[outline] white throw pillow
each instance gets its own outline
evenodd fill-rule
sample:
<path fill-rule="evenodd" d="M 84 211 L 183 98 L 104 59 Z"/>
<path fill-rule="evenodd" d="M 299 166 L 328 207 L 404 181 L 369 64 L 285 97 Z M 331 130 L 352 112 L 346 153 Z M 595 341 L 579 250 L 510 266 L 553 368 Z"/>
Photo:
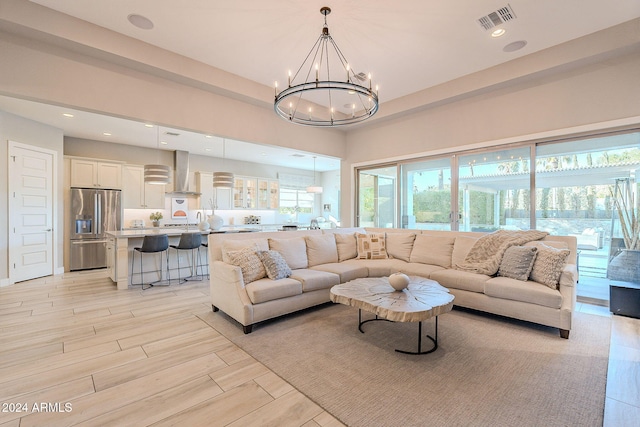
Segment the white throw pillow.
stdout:
<path fill-rule="evenodd" d="M 340 262 L 357 257 L 357 243 L 355 233 L 347 234 L 335 233 L 334 235 L 336 243 L 338 255 L 338 261 Z"/>
<path fill-rule="evenodd" d="M 278 239 L 270 238 L 268 239 L 269 249 L 279 251 L 291 269 L 299 269 L 308 267 L 308 261 L 306 249 L 306 243 L 304 237 L 300 235 L 300 237 L 285 239 Z"/>
<path fill-rule="evenodd" d="M 316 265 L 331 263 L 338 263 L 338 254 L 335 236 L 327 234 L 323 235 L 305 236 L 308 264 L 309 268 Z"/>
<path fill-rule="evenodd" d="M 230 263 L 227 253 L 233 251 L 238 251 L 249 247 L 260 251 L 264 251 L 269 249 L 269 245 L 266 238 L 259 238 L 255 239 L 248 239 L 228 240 L 224 240 L 221 247 L 222 257 L 222 261 L 226 263 Z"/>
<path fill-rule="evenodd" d="M 451 262 L 452 266 L 456 266 L 458 264 L 463 262 L 473 246 L 477 242 L 478 238 L 466 236 L 457 236 L 456 235 L 452 253 L 452 258 Z"/>
<path fill-rule="evenodd" d="M 266 271 L 262 262 L 256 252 L 256 246 L 252 247 L 247 247 L 237 251 L 231 251 L 227 253 L 230 264 L 241 267 L 244 283 L 246 284 L 262 278 L 266 277 Z"/>

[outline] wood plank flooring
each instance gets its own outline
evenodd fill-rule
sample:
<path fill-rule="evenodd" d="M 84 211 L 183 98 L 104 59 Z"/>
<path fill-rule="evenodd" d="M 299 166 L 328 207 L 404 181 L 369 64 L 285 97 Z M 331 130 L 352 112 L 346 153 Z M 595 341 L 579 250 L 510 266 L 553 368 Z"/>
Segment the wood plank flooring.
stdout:
<path fill-rule="evenodd" d="M 68 274 L 25 282 L 0 289 L 0 405 L 0 427 L 16 426 L 184 426 L 342 426 L 339 421 L 234 344 L 219 332 L 242 334 L 241 329 L 218 313 L 212 313 L 209 302 L 207 281 L 153 288 L 143 291 L 138 287 L 119 292 L 103 271 Z M 633 426 L 640 416 L 640 320 L 614 316 L 605 409 L 605 426 Z M 605 316 L 609 315 L 607 308 L 579 303 L 577 310 Z"/>
<path fill-rule="evenodd" d="M 0 426 L 167 426 L 171 425 L 208 426 L 342 426 L 340 422 L 231 342 L 213 327 L 216 320 L 209 303 L 207 281 L 155 288 L 143 291 L 139 287 L 119 292 L 103 271 L 68 274 L 29 281 L 0 289 L 0 405 Z"/>

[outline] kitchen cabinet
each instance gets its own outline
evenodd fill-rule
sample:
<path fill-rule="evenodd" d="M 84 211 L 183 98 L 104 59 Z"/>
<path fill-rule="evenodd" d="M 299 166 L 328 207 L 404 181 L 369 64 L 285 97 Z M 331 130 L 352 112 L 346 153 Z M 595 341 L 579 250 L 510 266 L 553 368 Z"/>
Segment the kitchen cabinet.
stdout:
<path fill-rule="evenodd" d="M 225 210 L 232 209 L 232 189 L 228 188 L 213 188 L 213 173 L 205 172 L 196 172 L 196 191 L 200 193 L 200 198 L 199 209 L 211 210 L 211 200 L 215 201 L 216 209 L 221 210 Z"/>
<path fill-rule="evenodd" d="M 233 208 L 238 209 L 255 209 L 257 206 L 257 178 L 247 177 L 240 177 L 236 176 L 234 179 L 233 198 Z"/>
<path fill-rule="evenodd" d="M 273 180 L 265 179 L 258 178 L 258 184 L 257 182 L 258 192 L 258 209 L 277 209 L 279 205 L 279 184 L 277 180 Z"/>
<path fill-rule="evenodd" d="M 124 184 L 123 191 L 123 207 L 130 209 L 165 209 L 165 185 L 150 184 L 144 183 L 144 167 L 139 165 L 125 165 L 123 168 Z"/>
<path fill-rule="evenodd" d="M 113 162 L 109 162 L 87 159 L 74 159 L 71 159 L 71 177 L 70 182 L 72 187 L 89 188 L 114 189 L 122 189 L 122 164 Z"/>

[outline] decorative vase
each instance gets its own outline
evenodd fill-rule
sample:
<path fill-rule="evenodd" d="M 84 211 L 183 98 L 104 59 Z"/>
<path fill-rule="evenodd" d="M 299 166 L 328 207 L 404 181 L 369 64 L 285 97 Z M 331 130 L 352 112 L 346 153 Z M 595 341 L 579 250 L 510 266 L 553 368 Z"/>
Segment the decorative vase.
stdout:
<path fill-rule="evenodd" d="M 218 230 L 223 226 L 224 222 L 223 218 L 217 215 L 213 214 L 207 216 L 207 221 L 210 226 L 211 230 Z"/>
<path fill-rule="evenodd" d="M 640 283 L 640 250 L 635 250 L 623 249 L 610 260 L 607 271 L 607 278 L 611 280 L 627 282 Z"/>
<path fill-rule="evenodd" d="M 410 281 L 409 277 L 403 273 L 394 273 L 389 276 L 389 282 L 392 287 L 397 291 L 401 291 L 407 287 Z"/>
<path fill-rule="evenodd" d="M 198 225 L 199 230 L 202 231 L 206 231 L 210 229 L 210 225 L 208 221 L 201 221 Z"/>
<path fill-rule="evenodd" d="M 158 220 L 153 220 L 152 223 L 153 227 L 159 227 L 160 223 L 160 221 Z"/>

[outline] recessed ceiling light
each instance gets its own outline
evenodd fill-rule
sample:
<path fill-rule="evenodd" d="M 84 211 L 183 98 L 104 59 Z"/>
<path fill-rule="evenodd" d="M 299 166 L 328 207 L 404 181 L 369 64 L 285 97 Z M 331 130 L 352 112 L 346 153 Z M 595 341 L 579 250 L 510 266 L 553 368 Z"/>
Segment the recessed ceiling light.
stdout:
<path fill-rule="evenodd" d="M 151 124 L 145 124 L 144 126 L 148 128 L 152 128 L 155 127 Z"/>
<path fill-rule="evenodd" d="M 212 136 L 210 135 L 205 135 L 205 138 L 212 138 Z"/>
<path fill-rule="evenodd" d="M 160 144 L 165 145 L 169 144 L 165 141 L 160 141 Z"/>
<path fill-rule="evenodd" d="M 505 34 L 507 32 L 502 28 L 496 28 L 491 34 L 492 37 L 496 38 L 501 36 Z"/>
<path fill-rule="evenodd" d="M 108 132 L 103 132 L 103 135 L 106 136 L 111 136 L 112 134 Z"/>
<path fill-rule="evenodd" d="M 64 117 L 73 118 L 74 116 L 74 115 L 70 113 L 64 113 L 62 114 Z"/>
<path fill-rule="evenodd" d="M 518 50 L 521 49 L 526 46 L 527 42 L 523 40 L 519 40 L 521 41 L 517 41 L 507 44 L 503 49 L 504 52 L 513 52 Z"/>
<path fill-rule="evenodd" d="M 262 152 L 261 154 L 262 156 L 266 156 L 268 155 L 264 152 Z"/>
<path fill-rule="evenodd" d="M 127 18 L 131 24 L 138 28 L 146 30 L 151 30 L 154 26 L 153 22 L 149 19 L 141 15 L 137 14 L 130 14 Z"/>
<path fill-rule="evenodd" d="M 210 148 L 205 148 L 205 151 L 209 152 L 213 150 Z"/>

